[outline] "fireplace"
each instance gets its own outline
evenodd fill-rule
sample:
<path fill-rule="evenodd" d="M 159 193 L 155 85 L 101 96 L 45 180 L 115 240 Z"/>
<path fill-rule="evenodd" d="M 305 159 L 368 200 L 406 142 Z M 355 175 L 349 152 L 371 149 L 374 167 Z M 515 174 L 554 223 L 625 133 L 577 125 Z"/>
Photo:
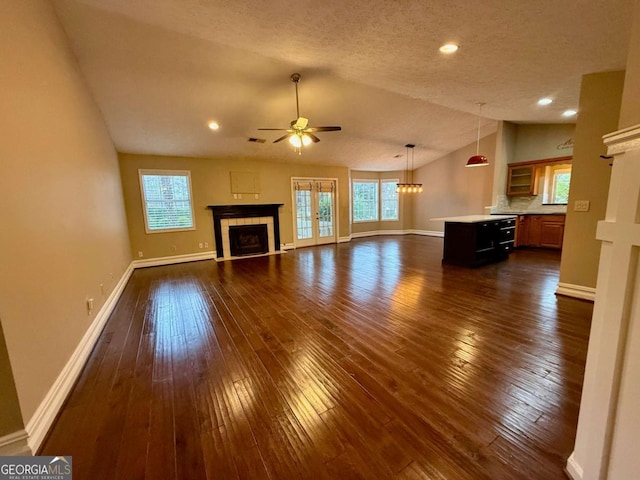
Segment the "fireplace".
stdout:
<path fill-rule="evenodd" d="M 241 225 L 229 226 L 230 256 L 236 256 L 263 254 L 269 252 L 268 231 L 268 224 L 259 224 L 257 225 Z"/>
<path fill-rule="evenodd" d="M 213 216 L 214 236 L 216 247 L 216 256 L 220 259 L 226 259 L 238 256 L 279 252 L 281 250 L 278 211 L 281 204 L 246 204 L 242 205 L 209 205 Z M 236 227 L 250 227 L 248 229 Z M 266 229 L 266 242 L 264 237 Z"/>

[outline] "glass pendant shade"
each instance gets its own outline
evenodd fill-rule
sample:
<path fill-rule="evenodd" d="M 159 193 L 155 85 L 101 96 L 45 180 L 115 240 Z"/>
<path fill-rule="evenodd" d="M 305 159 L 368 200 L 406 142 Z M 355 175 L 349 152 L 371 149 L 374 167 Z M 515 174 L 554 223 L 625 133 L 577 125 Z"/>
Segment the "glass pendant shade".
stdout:
<path fill-rule="evenodd" d="M 289 139 L 290 144 L 294 146 L 295 148 L 299 148 L 302 146 L 302 142 L 300 137 L 297 135 L 292 135 Z"/>

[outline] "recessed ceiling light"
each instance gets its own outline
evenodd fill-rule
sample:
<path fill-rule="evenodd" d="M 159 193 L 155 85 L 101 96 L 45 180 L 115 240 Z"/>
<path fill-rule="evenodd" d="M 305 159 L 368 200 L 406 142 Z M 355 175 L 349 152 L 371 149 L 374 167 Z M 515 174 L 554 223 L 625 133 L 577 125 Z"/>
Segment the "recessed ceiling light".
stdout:
<path fill-rule="evenodd" d="M 577 111 L 572 109 L 571 109 L 564 111 L 562 114 L 562 116 L 567 117 L 575 116 L 577 113 Z"/>
<path fill-rule="evenodd" d="M 219 124 L 217 122 L 213 121 L 209 123 L 208 126 L 211 130 L 218 130 L 219 128 Z"/>
<path fill-rule="evenodd" d="M 440 52 L 447 54 L 450 54 L 456 52 L 459 48 L 459 46 L 455 44 L 451 43 L 448 43 L 443 45 L 439 48 Z"/>
<path fill-rule="evenodd" d="M 550 98 L 542 98 L 536 103 L 541 106 L 545 106 L 550 104 L 554 101 Z"/>

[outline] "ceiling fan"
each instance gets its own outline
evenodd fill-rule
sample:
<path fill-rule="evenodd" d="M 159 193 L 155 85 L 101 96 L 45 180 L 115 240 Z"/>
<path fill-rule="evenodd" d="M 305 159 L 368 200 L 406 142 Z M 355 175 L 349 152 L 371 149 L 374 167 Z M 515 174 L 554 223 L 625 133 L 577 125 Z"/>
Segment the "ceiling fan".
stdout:
<path fill-rule="evenodd" d="M 295 84 L 296 102 L 296 107 L 297 119 L 292 121 L 289 128 L 260 128 L 257 130 L 284 131 L 288 133 L 276 139 L 273 143 L 277 143 L 283 140 L 288 139 L 298 153 L 301 154 L 301 150 L 303 146 L 307 146 L 312 143 L 316 143 L 321 140 L 313 134 L 317 132 L 341 131 L 341 126 L 323 126 L 313 127 L 308 125 L 309 120 L 305 117 L 301 117 L 299 113 L 298 86 L 302 76 L 298 73 L 293 73 L 290 77 L 291 81 Z"/>

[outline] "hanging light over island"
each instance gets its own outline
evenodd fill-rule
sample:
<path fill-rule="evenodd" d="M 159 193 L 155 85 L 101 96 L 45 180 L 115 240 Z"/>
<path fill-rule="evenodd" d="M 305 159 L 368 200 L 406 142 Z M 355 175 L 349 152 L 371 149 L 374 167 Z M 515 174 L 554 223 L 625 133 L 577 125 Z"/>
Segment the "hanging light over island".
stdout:
<path fill-rule="evenodd" d="M 413 182 L 414 153 L 415 144 L 406 144 L 406 161 L 405 182 L 409 183 L 398 183 L 396 189 L 396 193 L 419 193 L 423 192 L 423 188 L 422 184 Z M 409 150 L 411 150 L 411 170 L 409 170 Z"/>
<path fill-rule="evenodd" d="M 468 160 L 465 166 L 468 167 L 472 167 L 485 166 L 489 165 L 487 157 L 479 153 L 480 133 L 481 115 L 482 107 L 485 103 L 477 103 L 479 108 L 478 121 L 477 138 L 476 151 L 476 155 L 471 156 Z"/>

